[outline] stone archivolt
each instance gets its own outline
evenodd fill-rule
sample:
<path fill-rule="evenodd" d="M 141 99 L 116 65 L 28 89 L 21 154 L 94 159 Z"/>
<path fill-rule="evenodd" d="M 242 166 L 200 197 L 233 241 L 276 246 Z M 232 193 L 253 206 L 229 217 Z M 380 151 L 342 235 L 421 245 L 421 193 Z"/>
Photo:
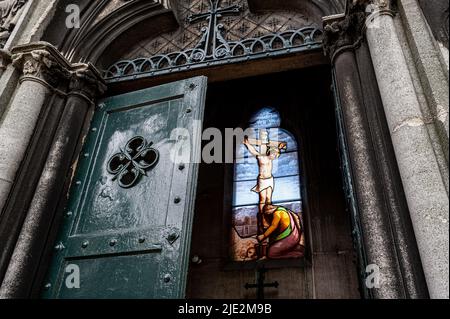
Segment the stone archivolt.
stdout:
<path fill-rule="evenodd" d="M 21 10 L 28 0 L 0 0 L 0 49 L 4 47 L 17 23 L 20 16 Z"/>

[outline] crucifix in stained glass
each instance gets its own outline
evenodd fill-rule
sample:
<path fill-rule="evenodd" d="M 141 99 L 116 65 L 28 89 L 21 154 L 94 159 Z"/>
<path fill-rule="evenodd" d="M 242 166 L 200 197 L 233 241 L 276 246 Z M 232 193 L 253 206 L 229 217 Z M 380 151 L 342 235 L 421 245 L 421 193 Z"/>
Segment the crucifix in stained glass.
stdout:
<path fill-rule="evenodd" d="M 263 217 L 263 209 L 266 204 L 272 204 L 272 198 L 274 186 L 273 167 L 273 161 L 277 159 L 280 155 L 282 150 L 287 150 L 287 142 L 271 141 L 269 138 L 269 132 L 265 129 L 261 129 L 259 133 L 259 139 L 252 139 L 245 137 L 244 143 L 251 154 L 257 158 L 259 167 L 258 184 L 251 191 L 258 193 L 260 197 L 259 208 L 259 214 L 258 223 L 259 233 L 263 233 L 263 230 L 269 226 Z M 260 147 L 258 152 L 255 147 Z"/>
<path fill-rule="evenodd" d="M 236 156 L 234 181 L 233 214 L 232 220 L 233 226 L 231 238 L 232 247 L 231 252 L 234 261 L 245 261 L 271 259 L 302 258 L 305 252 L 305 240 L 302 216 L 302 202 L 300 188 L 301 183 L 298 159 L 298 148 L 294 137 L 286 131 L 280 128 L 281 122 L 280 114 L 273 108 L 263 108 L 254 115 L 249 122 L 253 137 L 245 136 L 242 146 Z M 263 289 L 264 283 L 260 280 L 256 286 L 249 287 L 258 288 L 260 293 Z M 246 151 L 255 158 L 248 158 Z"/>
<path fill-rule="evenodd" d="M 201 49 L 206 57 L 211 57 L 216 58 L 221 57 L 226 54 L 228 48 L 229 49 L 228 44 L 222 34 L 223 24 L 219 23 L 219 19 L 225 15 L 236 14 L 240 12 L 241 8 L 239 5 L 233 5 L 225 7 L 220 7 L 221 0 L 210 0 L 210 9 L 206 12 L 192 15 L 187 18 L 189 23 L 194 23 L 204 21 L 208 21 L 208 26 L 202 29 L 203 34 L 202 38 L 196 47 L 196 49 Z M 224 50 L 218 50 L 219 46 L 224 46 Z"/>

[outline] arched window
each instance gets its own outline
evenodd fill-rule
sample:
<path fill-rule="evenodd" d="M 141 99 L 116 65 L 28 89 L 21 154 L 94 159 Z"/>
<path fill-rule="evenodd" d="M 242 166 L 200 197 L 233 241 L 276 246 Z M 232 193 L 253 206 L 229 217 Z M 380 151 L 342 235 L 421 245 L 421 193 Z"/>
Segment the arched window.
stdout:
<path fill-rule="evenodd" d="M 261 258 L 269 258 L 278 259 L 302 257 L 304 252 L 304 237 L 302 216 L 301 179 L 299 162 L 298 145 L 293 135 L 281 128 L 281 118 L 279 112 L 273 107 L 264 107 L 252 116 L 249 122 L 250 132 L 247 141 L 247 145 L 241 144 L 235 155 L 233 186 L 231 250 L 231 257 L 233 261 L 249 261 Z M 262 239 L 263 235 L 269 235 Z"/>

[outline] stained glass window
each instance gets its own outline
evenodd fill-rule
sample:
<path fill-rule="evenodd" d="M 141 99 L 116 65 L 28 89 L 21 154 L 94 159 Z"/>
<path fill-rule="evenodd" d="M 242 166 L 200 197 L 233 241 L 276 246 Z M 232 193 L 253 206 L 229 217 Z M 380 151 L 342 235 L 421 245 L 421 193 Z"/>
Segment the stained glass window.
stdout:
<path fill-rule="evenodd" d="M 304 257 L 304 231 L 302 214 L 301 177 L 299 166 L 298 144 L 292 134 L 281 128 L 281 118 L 279 112 L 273 107 L 264 107 L 250 119 L 249 124 L 251 129 L 236 153 L 234 167 L 232 212 L 231 257 L 233 261 L 250 261 L 260 259 L 274 259 L 297 258 Z"/>

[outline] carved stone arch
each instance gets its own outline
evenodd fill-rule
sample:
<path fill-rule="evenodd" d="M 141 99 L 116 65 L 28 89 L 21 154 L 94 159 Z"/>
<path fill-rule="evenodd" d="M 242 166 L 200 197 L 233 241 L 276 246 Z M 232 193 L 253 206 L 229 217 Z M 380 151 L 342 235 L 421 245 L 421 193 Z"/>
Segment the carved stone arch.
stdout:
<path fill-rule="evenodd" d="M 153 36 L 176 29 L 179 26 L 171 6 L 172 0 L 104 0 L 96 1 L 82 0 L 78 2 L 81 12 L 81 25 L 79 29 L 67 29 L 65 24 L 67 15 L 66 8 L 74 1 L 70 0 L 62 0 L 55 14 L 55 18 L 44 33 L 44 40 L 57 45 L 66 58 L 73 62 L 91 62 L 101 67 L 105 63 L 102 59 L 104 51 L 108 51 L 107 60 L 113 61 L 121 55 L 121 50 L 129 46 L 130 41 L 137 42 L 146 37 Z M 65 34 L 62 30 L 68 30 Z"/>
<path fill-rule="evenodd" d="M 162 34 L 176 31 L 183 23 L 180 19 L 179 0 L 104 0 L 94 1 L 82 0 L 78 2 L 81 10 L 81 29 L 66 29 L 65 22 L 67 5 L 71 4 L 73 0 L 62 0 L 55 14 L 55 19 L 49 26 L 44 36 L 44 40 L 57 45 L 63 54 L 72 62 L 92 62 L 100 68 L 105 68 L 118 60 L 126 54 L 126 50 L 143 40 L 155 38 Z M 325 1 L 321 0 L 285 0 L 281 1 L 261 0 L 247 0 L 251 12 L 258 13 L 292 10 L 304 15 L 319 25 L 323 16 L 343 12 L 344 0 Z M 62 30 L 69 30 L 66 32 L 59 32 Z"/>
<path fill-rule="evenodd" d="M 282 10 L 294 10 L 302 13 L 312 18 L 312 19 L 320 21 L 321 17 L 342 13 L 344 12 L 346 0 L 285 0 L 281 1 L 277 0 L 248 0 L 249 8 L 251 12 L 262 12 Z"/>

